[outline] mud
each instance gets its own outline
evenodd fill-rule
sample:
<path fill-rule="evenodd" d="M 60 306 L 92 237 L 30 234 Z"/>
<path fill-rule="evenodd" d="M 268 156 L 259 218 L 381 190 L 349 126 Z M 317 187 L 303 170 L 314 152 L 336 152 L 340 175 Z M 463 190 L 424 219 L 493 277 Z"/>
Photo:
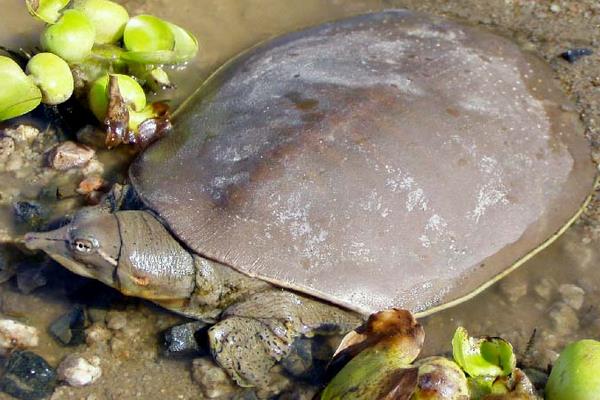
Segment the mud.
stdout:
<path fill-rule="evenodd" d="M 171 95 L 174 105 L 181 101 L 213 70 L 234 54 L 260 41 L 277 34 L 349 15 L 386 8 L 401 7 L 434 13 L 481 25 L 513 38 L 524 48 L 540 55 L 552 65 L 567 92 L 575 100 L 594 148 L 594 159 L 600 161 L 600 29 L 600 3 L 593 0 L 547 1 L 515 0 L 458 0 L 441 2 L 433 0 L 309 0 L 298 2 L 279 0 L 180 0 L 123 1 L 132 14 L 148 12 L 164 17 L 192 30 L 200 40 L 200 56 L 184 71 L 174 71 L 174 81 L 186 83 Z M 34 350 L 54 366 L 70 353 L 99 357 L 103 376 L 90 387 L 76 388 L 60 385 L 52 399 L 198 399 L 203 397 L 193 378 L 191 359 L 169 359 L 160 355 L 159 332 L 183 320 L 148 303 L 123 297 L 104 287 L 69 274 L 57 265 L 25 258 L 13 249 L 0 249 L 0 269 L 22 273 L 0 285 L 0 317 L 11 317 L 36 327 L 40 330 L 40 346 Z M 424 319 L 426 335 L 424 355 L 447 353 L 450 349 L 450 338 L 455 328 L 463 324 L 471 333 L 503 336 L 514 344 L 524 365 L 543 369 L 554 361 L 561 348 L 569 341 L 585 337 L 600 339 L 600 268 L 600 198 L 596 194 L 582 217 L 558 241 L 503 280 L 469 302 Z M 0 242 L 12 241 L 29 226 L 15 224 L 10 203 L 38 198 L 42 188 L 61 178 L 73 188 L 83 176 L 80 170 L 66 174 L 51 174 L 39 157 L 56 142 L 65 138 L 51 138 L 26 157 L 25 150 L 19 150 L 30 167 L 21 177 L 0 171 Z M 0 15 L 0 45 L 29 47 L 36 42 L 41 25 L 30 19 L 21 0 L 0 0 L 4 10 Z M 49 325 L 76 304 L 92 305 L 95 310 L 89 322 L 87 343 L 71 347 L 61 346 L 48 332 Z M 99 151 L 98 158 L 109 172 L 105 177 L 111 182 L 123 180 L 123 167 L 131 155 L 119 155 L 114 164 Z M 73 196 L 69 203 L 47 202 L 51 215 L 65 213 L 83 203 L 82 197 Z M 572 48 L 589 48 L 593 53 L 570 64 L 559 55 Z M 30 271 L 39 271 L 46 281 L 45 285 L 26 294 L 36 274 Z M 111 323 L 116 312 L 125 317 L 126 325 Z M 10 399 L 0 393 L 0 400 Z"/>

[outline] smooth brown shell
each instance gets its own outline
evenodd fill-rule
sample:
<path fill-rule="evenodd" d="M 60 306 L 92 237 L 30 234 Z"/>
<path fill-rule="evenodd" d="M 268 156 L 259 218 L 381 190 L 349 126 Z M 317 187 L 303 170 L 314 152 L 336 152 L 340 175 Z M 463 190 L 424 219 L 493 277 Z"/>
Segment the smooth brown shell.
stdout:
<path fill-rule="evenodd" d="M 594 171 L 580 121 L 545 63 L 504 38 L 486 31 L 406 10 L 359 16 L 280 37 L 245 52 L 216 72 L 183 107 L 176 117 L 174 133 L 151 147 L 131 166 L 130 178 L 148 207 L 158 213 L 172 232 L 197 253 L 283 287 L 301 291 L 366 314 L 394 306 L 421 312 L 461 299 L 500 276 L 562 229 L 580 209 L 592 187 Z"/>

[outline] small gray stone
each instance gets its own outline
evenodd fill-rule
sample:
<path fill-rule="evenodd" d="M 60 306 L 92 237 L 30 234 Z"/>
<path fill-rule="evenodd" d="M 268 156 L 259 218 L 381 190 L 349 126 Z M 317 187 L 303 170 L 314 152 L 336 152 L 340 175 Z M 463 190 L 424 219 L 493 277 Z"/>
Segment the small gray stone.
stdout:
<path fill-rule="evenodd" d="M 200 387 L 205 396 L 210 399 L 219 398 L 226 398 L 237 391 L 237 387 L 225 372 L 225 371 L 216 365 L 210 360 L 206 358 L 198 358 L 193 360 L 192 365 L 192 378 Z"/>
<path fill-rule="evenodd" d="M 6 163 L 11 155 L 13 154 L 15 146 L 14 139 L 13 139 L 9 137 L 1 137 L 0 140 L 0 163 Z"/>
<path fill-rule="evenodd" d="M 528 290 L 528 285 L 527 281 L 523 280 L 509 279 L 504 279 L 499 283 L 499 288 L 501 292 L 506 298 L 509 302 L 514 303 L 527 294 Z"/>
<path fill-rule="evenodd" d="M 554 282 L 553 282 L 547 278 L 543 278 L 534 286 L 534 290 L 537 295 L 546 300 L 550 300 L 551 297 L 555 286 L 556 286 Z"/>
<path fill-rule="evenodd" d="M 9 129 L 5 130 L 5 135 L 12 138 L 17 142 L 22 142 L 31 144 L 39 136 L 40 132 L 37 128 L 29 125 L 19 125 L 13 129 Z"/>
<path fill-rule="evenodd" d="M 56 146 L 49 154 L 49 162 L 51 167 L 57 170 L 64 171 L 73 168 L 81 167 L 88 163 L 95 155 L 95 151 L 91 148 L 85 145 L 76 143 L 71 141 L 65 141 Z"/>
<path fill-rule="evenodd" d="M 168 329 L 163 333 L 165 352 L 167 356 L 176 356 L 199 355 L 203 353 L 196 337 L 198 331 L 199 331 L 207 325 L 200 321 L 195 321 L 175 326 Z"/>
<path fill-rule="evenodd" d="M 24 349 L 38 346 L 39 342 L 39 334 L 37 329 L 35 328 L 13 320 L 7 319 L 0 319 L 0 355 L 4 355 L 15 349 Z"/>
<path fill-rule="evenodd" d="M 126 327 L 127 323 L 127 319 L 124 313 L 120 312 L 109 312 L 106 317 L 107 327 L 112 330 L 122 330 Z"/>
<path fill-rule="evenodd" d="M 95 323 L 91 326 L 85 330 L 85 338 L 87 346 L 92 346 L 100 344 L 104 344 L 108 342 L 112 337 L 112 332 L 104 326 L 104 324 L 99 323 Z"/>
<path fill-rule="evenodd" d="M 83 307 L 76 305 L 68 312 L 60 317 L 52 323 L 49 329 L 53 336 L 60 342 L 65 345 L 78 345 L 85 342 L 85 338 L 86 316 Z"/>
<path fill-rule="evenodd" d="M 57 370 L 59 380 L 63 381 L 74 387 L 82 387 L 92 384 L 101 377 L 102 371 L 99 365 L 99 359 L 95 359 L 90 362 L 84 358 L 75 354 L 73 354 L 66 357 L 60 364 Z"/>
<path fill-rule="evenodd" d="M 584 300 L 585 291 L 580 287 L 576 285 L 572 284 L 564 284 L 559 286 L 559 293 L 561 294 L 563 301 L 574 309 L 578 310 L 582 307 Z"/>
<path fill-rule="evenodd" d="M 567 335 L 579 328 L 579 320 L 576 311 L 571 307 L 567 304 L 562 302 L 557 302 L 552 308 L 549 314 L 550 317 L 553 322 L 554 327 L 556 331 L 559 335 Z"/>

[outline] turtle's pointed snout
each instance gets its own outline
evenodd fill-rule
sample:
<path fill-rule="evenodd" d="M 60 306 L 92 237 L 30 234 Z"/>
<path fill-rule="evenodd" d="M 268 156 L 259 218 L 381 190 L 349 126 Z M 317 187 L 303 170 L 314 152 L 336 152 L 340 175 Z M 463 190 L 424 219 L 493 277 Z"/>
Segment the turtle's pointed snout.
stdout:
<path fill-rule="evenodd" d="M 58 241 L 61 245 L 65 240 L 64 231 L 60 229 L 47 232 L 31 232 L 24 234 L 23 241 L 26 247 L 31 250 L 39 250 L 48 251 L 56 246 Z"/>
<path fill-rule="evenodd" d="M 40 248 L 39 246 L 40 244 L 40 239 L 38 233 L 32 232 L 30 232 L 25 234 L 23 238 L 23 242 L 28 249 L 32 250 L 36 250 Z"/>

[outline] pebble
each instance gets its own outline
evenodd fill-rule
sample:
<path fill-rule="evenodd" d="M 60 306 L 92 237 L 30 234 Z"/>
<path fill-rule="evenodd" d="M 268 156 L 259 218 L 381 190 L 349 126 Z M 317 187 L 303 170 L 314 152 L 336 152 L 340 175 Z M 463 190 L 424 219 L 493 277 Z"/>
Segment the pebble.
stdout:
<path fill-rule="evenodd" d="M 573 48 L 575 49 L 570 49 L 560 54 L 560 57 L 569 62 L 569 63 L 573 63 L 583 57 L 588 56 L 593 54 L 593 50 L 586 48 Z"/>
<path fill-rule="evenodd" d="M 31 201 L 18 201 L 13 204 L 13 212 L 17 221 L 21 223 L 25 223 L 33 227 L 39 227 L 43 221 L 45 216 L 45 213 L 41 205 L 35 202 Z"/>
<path fill-rule="evenodd" d="M 9 137 L 4 137 L 0 138 L 0 163 L 6 163 L 10 156 L 13 154 L 15 146 L 14 139 L 13 139 Z"/>
<path fill-rule="evenodd" d="M 26 125 L 20 125 L 13 129 L 8 129 L 4 131 L 5 135 L 11 137 L 17 142 L 21 142 L 32 143 L 37 138 L 40 133 L 38 129 L 32 126 Z"/>
<path fill-rule="evenodd" d="M 13 320 L 7 319 L 0 319 L 0 355 L 4 355 L 15 349 L 24 349 L 38 346 L 39 342 L 39 335 L 38 330 L 34 327 L 29 326 Z"/>
<path fill-rule="evenodd" d="M 79 194 L 86 195 L 99 190 L 106 186 L 106 181 L 99 176 L 93 175 L 83 179 L 79 184 L 76 190 Z"/>
<path fill-rule="evenodd" d="M 550 7 L 550 11 L 554 13 L 559 13 L 561 11 L 561 7 L 557 4 L 552 4 Z"/>
<path fill-rule="evenodd" d="M 550 318 L 553 322 L 554 328 L 558 335 L 566 335 L 577 330 L 579 327 L 579 320 L 575 310 L 567 304 L 563 302 L 557 302 L 552 308 L 549 313 Z"/>
<path fill-rule="evenodd" d="M 197 355 L 201 353 L 201 348 L 196 337 L 197 332 L 207 325 L 200 321 L 195 321 L 171 327 L 163 333 L 165 352 L 167 356 L 176 356 Z"/>
<path fill-rule="evenodd" d="M 28 351 L 16 351 L 11 354 L 6 363 L 4 375 L 0 379 L 0 390 L 20 400 L 39 400 L 47 398 L 53 391 L 57 382 L 55 370 L 42 358 L 36 354 Z"/>
<path fill-rule="evenodd" d="M 509 302 L 514 303 L 518 301 L 522 297 L 526 295 L 528 291 L 528 282 L 524 280 L 509 279 L 501 280 L 499 287 L 502 294 L 506 297 Z"/>
<path fill-rule="evenodd" d="M 107 327 L 112 330 L 122 330 L 126 327 L 127 323 L 127 318 L 124 313 L 120 312 L 108 312 L 106 319 Z"/>
<path fill-rule="evenodd" d="M 539 283 L 534 286 L 534 290 L 537 295 L 546 300 L 550 300 L 555 285 L 553 282 L 546 278 L 542 278 L 539 282 Z"/>
<path fill-rule="evenodd" d="M 210 399 L 215 398 L 225 398 L 235 393 L 237 389 L 235 385 L 231 380 L 224 370 L 215 365 L 212 361 L 206 358 L 198 358 L 193 360 L 192 365 L 192 378 L 200 387 L 205 396 Z"/>
<path fill-rule="evenodd" d="M 87 345 L 90 346 L 107 343 L 112 337 L 112 332 L 104 326 L 104 324 L 99 323 L 95 323 L 85 331 L 85 340 Z"/>
<path fill-rule="evenodd" d="M 57 370 L 58 375 L 58 379 L 65 382 L 71 386 L 76 387 L 82 387 L 92 384 L 100 378 L 102 374 L 102 371 L 99 365 L 101 361 L 96 357 L 90 362 L 84 358 L 75 354 L 73 354 L 66 357 L 60 364 Z"/>
<path fill-rule="evenodd" d="M 62 315 L 51 324 L 49 328 L 50 333 L 61 343 L 65 345 L 78 345 L 85 342 L 85 336 L 86 318 L 85 311 L 82 306 L 76 305 L 68 312 Z"/>
<path fill-rule="evenodd" d="M 576 285 L 572 284 L 564 284 L 559 286 L 559 292 L 562 296 L 562 300 L 571 307 L 576 310 L 578 310 L 582 307 L 584 300 L 585 291 L 580 287 Z"/>
<path fill-rule="evenodd" d="M 53 150 L 50 151 L 49 160 L 51 167 L 57 170 L 62 171 L 68 170 L 68 169 L 81 167 L 88 163 L 95 155 L 95 151 L 91 148 L 85 145 L 76 143 L 71 141 L 65 141 L 56 146 Z"/>
<path fill-rule="evenodd" d="M 87 176 L 96 175 L 102 175 L 104 172 L 104 165 L 98 160 L 94 158 L 93 157 L 81 170 L 82 174 L 87 177 Z"/>

